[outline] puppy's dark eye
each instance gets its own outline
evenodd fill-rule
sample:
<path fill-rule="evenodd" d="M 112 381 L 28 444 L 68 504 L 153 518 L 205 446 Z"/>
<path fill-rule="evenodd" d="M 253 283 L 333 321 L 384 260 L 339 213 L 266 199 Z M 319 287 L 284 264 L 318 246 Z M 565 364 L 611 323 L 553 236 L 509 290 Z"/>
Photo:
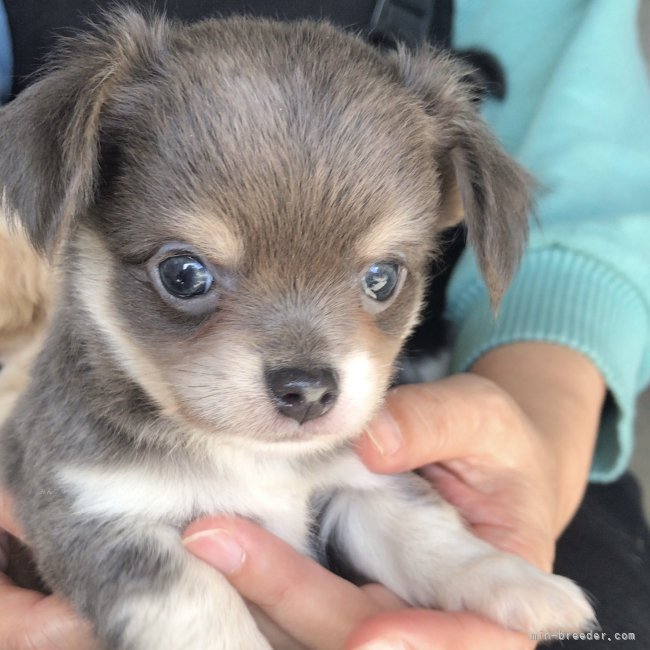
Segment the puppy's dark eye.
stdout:
<path fill-rule="evenodd" d="M 371 265 L 366 271 L 362 279 L 362 287 L 365 294 L 374 300 L 381 302 L 388 300 L 394 292 L 398 284 L 400 267 L 397 263 L 391 262 L 378 262 Z"/>
<path fill-rule="evenodd" d="M 165 259 L 160 263 L 158 268 L 161 281 L 165 289 L 173 296 L 184 299 L 192 298 L 207 293 L 213 283 L 213 277 L 204 264 L 198 259 L 189 255 L 176 255 Z"/>

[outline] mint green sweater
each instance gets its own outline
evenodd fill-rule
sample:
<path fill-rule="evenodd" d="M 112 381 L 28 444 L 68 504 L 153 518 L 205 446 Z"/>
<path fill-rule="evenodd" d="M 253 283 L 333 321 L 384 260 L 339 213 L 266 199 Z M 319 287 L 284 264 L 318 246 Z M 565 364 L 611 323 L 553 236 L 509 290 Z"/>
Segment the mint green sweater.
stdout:
<path fill-rule="evenodd" d="M 591 478 L 595 481 L 611 481 L 627 468 L 633 449 L 633 426 L 636 395 L 650 382 L 650 89 L 638 39 L 637 0 L 457 0 L 456 46 L 480 46 L 495 54 L 506 68 L 509 90 L 505 103 L 488 102 L 483 113 L 507 148 L 536 176 L 542 188 L 537 198 L 537 218 L 524 259 L 495 319 L 489 307 L 486 291 L 470 251 L 465 252 L 454 272 L 448 291 L 448 315 L 456 327 L 452 366 L 455 371 L 467 369 L 481 354 L 499 345 L 514 341 L 539 340 L 561 343 L 586 354 L 597 366 L 606 380 L 611 397 L 603 415 Z"/>

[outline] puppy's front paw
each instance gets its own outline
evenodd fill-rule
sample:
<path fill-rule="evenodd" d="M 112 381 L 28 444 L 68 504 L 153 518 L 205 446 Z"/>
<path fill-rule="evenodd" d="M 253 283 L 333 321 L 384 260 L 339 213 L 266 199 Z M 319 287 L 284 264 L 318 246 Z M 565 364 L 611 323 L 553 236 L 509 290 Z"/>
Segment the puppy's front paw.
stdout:
<path fill-rule="evenodd" d="M 100 634 L 105 646 L 114 650 L 271 650 L 271 646 L 257 626 L 244 601 L 223 576 L 192 559 L 182 557 L 182 564 L 184 569 L 179 578 L 165 586 L 143 590 L 139 594 L 126 597 L 98 621 Z"/>
<path fill-rule="evenodd" d="M 596 616 L 583 591 L 569 579 L 544 573 L 520 558 L 503 553 L 496 553 L 468 563 L 451 578 L 439 603 L 443 608 L 451 610 L 467 609 L 481 614 L 507 628 L 525 633 L 538 632 L 577 632 L 592 629 L 596 626 Z"/>
<path fill-rule="evenodd" d="M 176 611 L 169 610 L 166 616 L 160 616 L 160 610 L 145 611 L 142 607 L 131 608 L 128 621 L 109 629 L 109 633 L 102 636 L 105 646 L 115 650 L 272 650 L 271 645 L 262 634 L 249 615 L 243 616 L 241 611 L 234 610 L 226 604 L 221 610 L 215 609 L 210 620 L 201 605 L 195 603 L 180 604 Z"/>

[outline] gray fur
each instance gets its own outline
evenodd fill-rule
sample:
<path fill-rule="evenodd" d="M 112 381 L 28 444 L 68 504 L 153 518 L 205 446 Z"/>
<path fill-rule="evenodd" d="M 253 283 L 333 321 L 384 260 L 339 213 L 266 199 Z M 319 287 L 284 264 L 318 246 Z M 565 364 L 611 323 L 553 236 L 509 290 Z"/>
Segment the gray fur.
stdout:
<path fill-rule="evenodd" d="M 527 177 L 486 132 L 454 62 L 434 51 L 386 58 L 360 40 L 321 23 L 286 24 L 240 18 L 183 25 L 122 10 L 89 33 L 71 39 L 39 81 L 0 112 L 0 176 L 5 206 L 24 224 L 35 246 L 52 251 L 64 275 L 55 315 L 30 385 L 0 434 L 3 477 L 45 580 L 92 620 L 104 646 L 120 650 L 268 647 L 241 601 L 225 580 L 183 551 L 178 533 L 195 517 L 220 511 L 253 517 L 306 553 L 310 550 L 311 505 L 322 494 L 335 495 L 323 516 L 352 565 L 419 604 L 453 605 L 466 589 L 448 573 L 469 557 L 500 557 L 465 531 L 458 517 L 417 479 L 372 476 L 355 458 L 348 446 L 380 406 L 400 346 L 418 319 L 430 256 L 434 255 L 452 168 L 467 212 L 467 227 L 495 302 L 510 278 L 526 234 Z M 302 425 L 276 414 L 263 383 L 264 367 L 331 367 L 342 378 L 340 399 L 329 414 Z M 174 241 L 211 261 L 218 288 L 210 296 L 181 304 L 163 296 L 155 275 L 161 247 Z M 360 290 L 360 273 L 379 256 L 401 259 L 409 271 L 396 298 L 378 310 Z M 385 535 L 375 559 L 358 557 L 359 539 L 346 516 L 368 502 L 370 537 Z M 573 615 L 568 624 L 580 627 L 586 615 L 577 591 L 556 600 Z M 450 557 L 447 569 L 435 558 L 436 526 L 421 526 L 426 517 L 439 522 Z M 402 539 L 390 514 L 399 511 L 406 519 L 409 502 L 416 513 Z M 426 564 L 415 573 L 393 559 L 412 551 Z M 474 608 L 501 620 L 476 593 Z M 533 600 L 544 577 L 526 579 Z M 551 623 L 538 617 L 535 629 Z"/>
<path fill-rule="evenodd" d="M 521 256 L 526 240 L 531 202 L 527 188 L 532 185 L 532 178 L 502 150 L 484 123 L 476 118 L 475 107 L 467 103 L 467 95 L 473 91 L 467 86 L 469 77 L 458 64 L 450 58 L 436 56 L 436 66 L 431 65 L 433 51 L 424 49 L 412 56 L 404 49 L 400 49 L 394 56 L 406 84 L 414 90 L 422 100 L 428 113 L 436 120 L 441 146 L 449 156 L 445 163 L 450 165 L 462 199 L 469 244 L 475 249 L 479 266 L 485 278 L 494 307 L 497 307 Z"/>

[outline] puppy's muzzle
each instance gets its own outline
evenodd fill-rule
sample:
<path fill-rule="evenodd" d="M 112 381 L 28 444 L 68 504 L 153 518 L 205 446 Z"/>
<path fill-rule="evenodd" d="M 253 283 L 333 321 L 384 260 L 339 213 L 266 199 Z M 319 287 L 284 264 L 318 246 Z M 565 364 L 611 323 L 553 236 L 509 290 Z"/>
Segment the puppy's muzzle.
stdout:
<path fill-rule="evenodd" d="M 338 396 L 338 383 L 334 373 L 330 368 L 307 370 L 300 368 L 288 368 L 282 367 L 269 369 L 265 372 L 266 382 L 277 410 L 283 415 L 292 418 L 300 424 L 324 415 L 332 408 Z"/>

